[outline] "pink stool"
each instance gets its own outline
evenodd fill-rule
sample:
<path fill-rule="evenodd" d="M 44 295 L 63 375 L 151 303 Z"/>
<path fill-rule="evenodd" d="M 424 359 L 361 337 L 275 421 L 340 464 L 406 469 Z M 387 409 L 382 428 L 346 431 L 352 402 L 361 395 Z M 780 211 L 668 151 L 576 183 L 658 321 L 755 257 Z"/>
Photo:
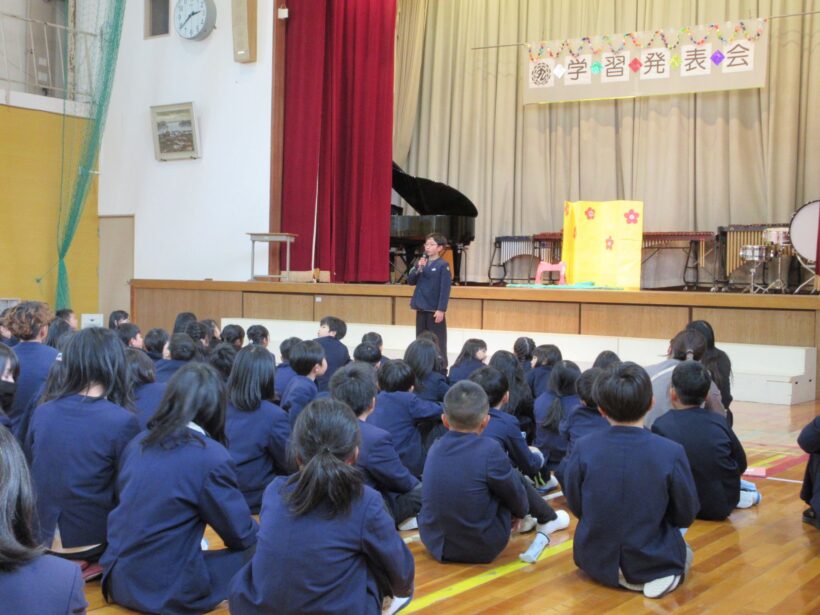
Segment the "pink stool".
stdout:
<path fill-rule="evenodd" d="M 566 283 L 565 277 L 566 267 L 565 263 L 562 261 L 555 264 L 545 261 L 541 261 L 537 268 L 535 276 L 535 284 L 543 284 L 542 277 L 544 273 L 555 272 L 559 272 L 559 278 L 558 285 L 565 285 Z"/>

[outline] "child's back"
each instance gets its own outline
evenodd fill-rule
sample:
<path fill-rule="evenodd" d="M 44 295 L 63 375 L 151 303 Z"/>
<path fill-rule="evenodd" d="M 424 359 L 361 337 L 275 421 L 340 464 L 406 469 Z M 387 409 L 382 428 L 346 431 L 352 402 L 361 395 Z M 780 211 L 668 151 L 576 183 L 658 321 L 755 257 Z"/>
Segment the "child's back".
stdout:
<path fill-rule="evenodd" d="M 319 391 L 322 392 L 327 391 L 330 379 L 334 372 L 351 361 L 347 347 L 340 341 L 334 337 L 330 336 L 316 338 L 315 341 L 319 343 L 325 351 L 325 355 L 327 362 L 327 370 L 321 375 L 316 378 L 316 384 Z"/>
<path fill-rule="evenodd" d="M 543 425 L 556 395 L 547 390 L 534 401 L 534 413 L 536 425 L 536 433 L 534 445 L 541 450 L 548 464 L 553 468 L 557 466 L 564 457 L 567 451 L 567 440 L 560 432 L 558 427 L 550 430 Z M 568 417 L 571 412 L 580 405 L 580 399 L 575 395 L 568 395 L 560 398 L 563 419 Z"/>

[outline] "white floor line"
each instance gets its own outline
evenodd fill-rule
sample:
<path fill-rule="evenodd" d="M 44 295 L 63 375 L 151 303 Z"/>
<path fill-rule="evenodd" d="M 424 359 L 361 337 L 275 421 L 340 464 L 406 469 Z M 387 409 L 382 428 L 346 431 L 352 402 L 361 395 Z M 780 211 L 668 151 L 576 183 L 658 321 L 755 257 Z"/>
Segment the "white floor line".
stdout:
<path fill-rule="evenodd" d="M 767 480 L 772 480 L 791 483 L 802 484 L 803 481 L 801 480 L 790 479 L 774 477 L 766 477 Z"/>
<path fill-rule="evenodd" d="M 563 492 L 559 490 L 559 491 L 552 493 L 551 493 L 544 497 L 545 500 L 550 500 L 563 496 Z"/>

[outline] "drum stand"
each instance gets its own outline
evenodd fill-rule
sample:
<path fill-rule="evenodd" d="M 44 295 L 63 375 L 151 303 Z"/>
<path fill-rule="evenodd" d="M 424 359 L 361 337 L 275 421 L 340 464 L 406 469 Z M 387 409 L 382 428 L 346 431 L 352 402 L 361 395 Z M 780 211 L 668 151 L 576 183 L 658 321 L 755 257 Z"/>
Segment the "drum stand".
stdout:
<path fill-rule="evenodd" d="M 794 294 L 798 294 L 806 286 L 814 283 L 816 276 L 815 269 L 808 264 L 810 263 L 806 261 L 798 254 L 796 254 L 797 259 L 801 266 L 808 271 L 812 275 L 808 279 L 799 285 L 794 292 Z M 816 291 L 812 290 L 812 294 Z"/>
<path fill-rule="evenodd" d="M 749 288 L 741 292 L 745 293 L 748 292 L 751 294 L 755 294 L 759 292 L 763 293 L 767 293 L 768 289 L 764 286 L 755 282 L 756 272 L 759 266 L 765 264 L 764 261 L 751 261 L 750 274 Z"/>
<path fill-rule="evenodd" d="M 786 293 L 788 284 L 783 278 L 782 267 L 783 257 L 784 256 L 780 255 L 776 257 L 778 261 L 778 268 L 777 266 L 778 277 L 773 281 L 765 288 L 764 292 L 768 292 L 772 290 L 779 290 L 783 293 Z"/>

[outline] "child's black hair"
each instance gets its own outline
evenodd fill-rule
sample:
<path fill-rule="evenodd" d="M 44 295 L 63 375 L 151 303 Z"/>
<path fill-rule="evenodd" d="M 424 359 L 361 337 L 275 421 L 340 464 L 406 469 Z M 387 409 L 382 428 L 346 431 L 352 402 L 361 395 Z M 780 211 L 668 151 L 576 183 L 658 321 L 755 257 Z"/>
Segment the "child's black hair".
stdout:
<path fill-rule="evenodd" d="M 141 385 L 155 382 L 156 376 L 154 362 L 149 358 L 147 354 L 139 349 L 130 347 L 125 349 L 125 358 L 129 381 L 129 386 L 133 393 L 134 388 Z"/>
<path fill-rule="evenodd" d="M 131 396 L 125 359 L 124 347 L 115 332 L 109 329 L 95 327 L 82 330 L 73 335 L 62 353 L 61 369 L 51 371 L 45 389 L 44 402 L 77 394 L 94 384 L 100 384 L 103 388 L 102 397 L 111 402 L 126 408 L 132 409 Z"/>
<path fill-rule="evenodd" d="M 289 363 L 294 372 L 298 375 L 303 376 L 309 375 L 316 365 L 320 365 L 325 358 L 325 353 L 323 348 L 319 343 L 314 340 L 306 340 L 296 344 L 290 349 L 289 358 Z"/>
<path fill-rule="evenodd" d="M 135 339 L 137 335 L 141 333 L 140 327 L 133 323 L 128 322 L 118 325 L 115 330 L 120 340 L 121 340 L 125 347 L 129 347 L 131 340 Z"/>
<path fill-rule="evenodd" d="M 61 318 L 54 318 L 49 325 L 49 329 L 43 342 L 46 345 L 56 349 L 60 346 L 60 340 L 67 334 L 74 331 L 67 321 Z"/>
<path fill-rule="evenodd" d="M 466 340 L 458 356 L 452 365 L 455 367 L 471 359 L 476 359 L 476 354 L 480 351 L 487 351 L 487 346 L 485 341 L 477 338 L 471 338 Z"/>
<path fill-rule="evenodd" d="M 110 313 L 108 324 L 108 328 L 113 330 L 116 329 L 119 324 L 128 319 L 129 315 L 127 311 L 121 310 L 115 310 Z"/>
<path fill-rule="evenodd" d="M 580 370 L 576 364 L 570 361 L 560 361 L 553 366 L 547 386 L 547 390 L 554 396 L 550 406 L 541 425 L 548 431 L 557 433 L 560 422 L 564 417 L 562 398 L 576 394 L 576 383 L 581 374 Z"/>
<path fill-rule="evenodd" d="M 365 333 L 362 337 L 362 343 L 369 343 L 375 345 L 381 349 L 383 345 L 383 337 L 378 333 L 373 331 Z"/>
<path fill-rule="evenodd" d="M 65 308 L 55 311 L 55 318 L 59 318 L 68 321 L 71 317 L 72 314 L 74 314 L 74 310 L 70 308 Z"/>
<path fill-rule="evenodd" d="M 351 464 L 360 440 L 360 430 L 357 418 L 346 404 L 334 399 L 315 399 L 307 405 L 297 418 L 290 442 L 291 453 L 299 470 L 288 479 L 288 485 L 295 487 L 286 495 L 291 511 L 298 516 L 305 515 L 318 508 L 323 508 L 326 516 L 332 518 L 349 510 L 353 501 L 363 493 L 363 480 L 361 472 Z"/>
<path fill-rule="evenodd" d="M 416 380 L 415 375 L 409 364 L 403 360 L 390 360 L 384 362 L 380 367 L 378 374 L 378 382 L 380 390 L 387 392 L 406 392 L 416 385 Z"/>
<path fill-rule="evenodd" d="M 438 363 L 439 355 L 439 351 L 435 343 L 428 339 L 424 339 L 420 337 L 412 342 L 405 351 L 404 360 L 411 368 L 415 376 L 416 382 L 416 387 L 419 391 L 423 390 L 423 381 L 435 370 Z"/>
<path fill-rule="evenodd" d="M 320 326 L 327 326 L 329 331 L 335 334 L 335 339 L 340 340 L 346 336 L 347 328 L 345 321 L 335 316 L 326 316 L 320 320 Z"/>
<path fill-rule="evenodd" d="M 591 408 L 598 408 L 593 394 L 595 382 L 599 376 L 603 373 L 603 369 L 596 367 L 592 367 L 582 373 L 576 382 L 576 391 L 579 398 L 584 405 Z"/>
<path fill-rule="evenodd" d="M 232 344 L 221 342 L 213 347 L 207 357 L 207 362 L 218 371 L 226 383 L 231 374 L 238 351 L 236 347 Z"/>
<path fill-rule="evenodd" d="M 347 365 L 337 370 L 330 379 L 329 392 L 333 398 L 348 405 L 358 418 L 369 409 L 378 391 L 375 371 L 372 366 L 366 363 L 356 362 Z"/>
<path fill-rule="evenodd" d="M 144 346 L 146 351 L 153 354 L 161 356 L 163 352 L 165 345 L 169 340 L 169 336 L 168 332 L 161 328 L 152 328 L 144 335 Z"/>
<path fill-rule="evenodd" d="M 708 394 L 712 381 L 709 370 L 699 362 L 693 361 L 686 361 L 676 366 L 672 373 L 671 385 L 675 390 L 681 403 L 687 406 L 702 406 Z"/>
<path fill-rule="evenodd" d="M 535 423 L 533 407 L 534 402 L 531 388 L 527 384 L 525 380 L 522 365 L 513 353 L 505 350 L 500 350 L 493 353 L 488 365 L 497 369 L 506 376 L 510 394 L 508 403 L 503 407 L 504 411 L 516 417 L 521 425 L 523 430 L 526 427 L 528 441 L 535 435 Z"/>
<path fill-rule="evenodd" d="M 490 366 L 485 366 L 475 371 L 469 376 L 468 380 L 477 383 L 485 392 L 488 398 L 489 408 L 497 408 L 502 401 L 509 388 L 506 376 L 502 372 L 495 368 Z"/>
<path fill-rule="evenodd" d="M 700 332 L 704 337 L 706 347 L 705 351 L 699 360 L 709 371 L 717 387 L 722 391 L 729 386 L 730 382 L 723 382 L 727 378 L 731 379 L 731 362 L 728 356 L 717 349 L 715 345 L 715 336 L 713 328 L 708 321 L 702 320 L 691 321 L 687 326 L 687 330 L 694 330 Z"/>
<path fill-rule="evenodd" d="M 197 318 L 195 314 L 191 312 L 182 312 L 177 314 L 172 331 L 172 334 L 181 333 L 185 333 L 188 322 L 192 322 L 197 321 Z"/>
<path fill-rule="evenodd" d="M 228 397 L 231 404 L 239 410 L 248 412 L 256 410 L 260 405 L 262 401 L 273 401 L 275 394 L 275 367 L 272 355 L 262 346 L 252 344 L 245 347 L 235 354 L 235 360 L 227 382 Z M 234 347 L 228 344 L 221 344 L 220 346 Z"/>
<path fill-rule="evenodd" d="M 262 345 L 264 341 L 269 339 L 269 332 L 267 328 L 262 325 L 255 324 L 248 328 L 247 333 L 248 338 L 252 344 L 258 345 Z"/>
<path fill-rule="evenodd" d="M 632 362 L 623 362 L 606 369 L 596 380 L 593 395 L 598 405 L 613 421 L 621 423 L 635 422 L 643 418 L 651 407 L 653 395 L 651 380 L 646 371 L 640 366 Z"/>
<path fill-rule="evenodd" d="M 354 350 L 353 357 L 355 361 L 360 361 L 368 364 L 375 367 L 381 360 L 382 356 L 378 346 L 368 343 L 360 343 Z"/>
<path fill-rule="evenodd" d="M 463 380 L 458 382 L 449 389 L 444 398 L 444 413 L 453 429 L 472 430 L 478 427 L 489 410 L 489 404 L 487 396 L 483 388 L 476 383 L 469 380 Z"/>
<path fill-rule="evenodd" d="M 240 325 L 234 324 L 229 324 L 222 329 L 221 336 L 222 342 L 233 344 L 238 347 L 242 347 L 244 345 L 245 331 Z"/>
<path fill-rule="evenodd" d="M 614 352 L 610 350 L 602 350 L 597 356 L 592 367 L 596 368 L 605 369 L 616 363 L 620 362 L 619 356 Z"/>
<path fill-rule="evenodd" d="M 557 346 L 550 344 L 540 345 L 534 349 L 533 354 L 536 360 L 536 366 L 552 367 L 557 363 L 562 360 L 562 355 L 560 350 Z"/>
<path fill-rule="evenodd" d="M 700 332 L 694 329 L 688 329 L 678 333 L 670 342 L 671 358 L 682 361 L 687 360 L 691 360 L 700 361 L 706 350 L 706 339 Z"/>
<path fill-rule="evenodd" d="M 294 337 L 290 337 L 282 341 L 279 347 L 282 362 L 289 362 L 290 351 L 292 347 L 302 341 L 300 338 Z"/>
<path fill-rule="evenodd" d="M 534 340 L 531 338 L 522 336 L 516 339 L 513 346 L 513 353 L 520 362 L 528 362 L 532 361 L 534 351 L 536 346 Z"/>
<path fill-rule="evenodd" d="M 197 351 L 196 344 L 190 336 L 184 333 L 175 333 L 170 337 L 169 344 L 169 349 L 171 360 L 188 361 L 194 360 L 198 356 Z"/>
<path fill-rule="evenodd" d="M 212 336 L 212 332 L 206 324 L 196 321 L 190 321 L 185 327 L 184 333 L 188 334 L 194 341 L 206 348 L 210 346 L 210 341 Z"/>

